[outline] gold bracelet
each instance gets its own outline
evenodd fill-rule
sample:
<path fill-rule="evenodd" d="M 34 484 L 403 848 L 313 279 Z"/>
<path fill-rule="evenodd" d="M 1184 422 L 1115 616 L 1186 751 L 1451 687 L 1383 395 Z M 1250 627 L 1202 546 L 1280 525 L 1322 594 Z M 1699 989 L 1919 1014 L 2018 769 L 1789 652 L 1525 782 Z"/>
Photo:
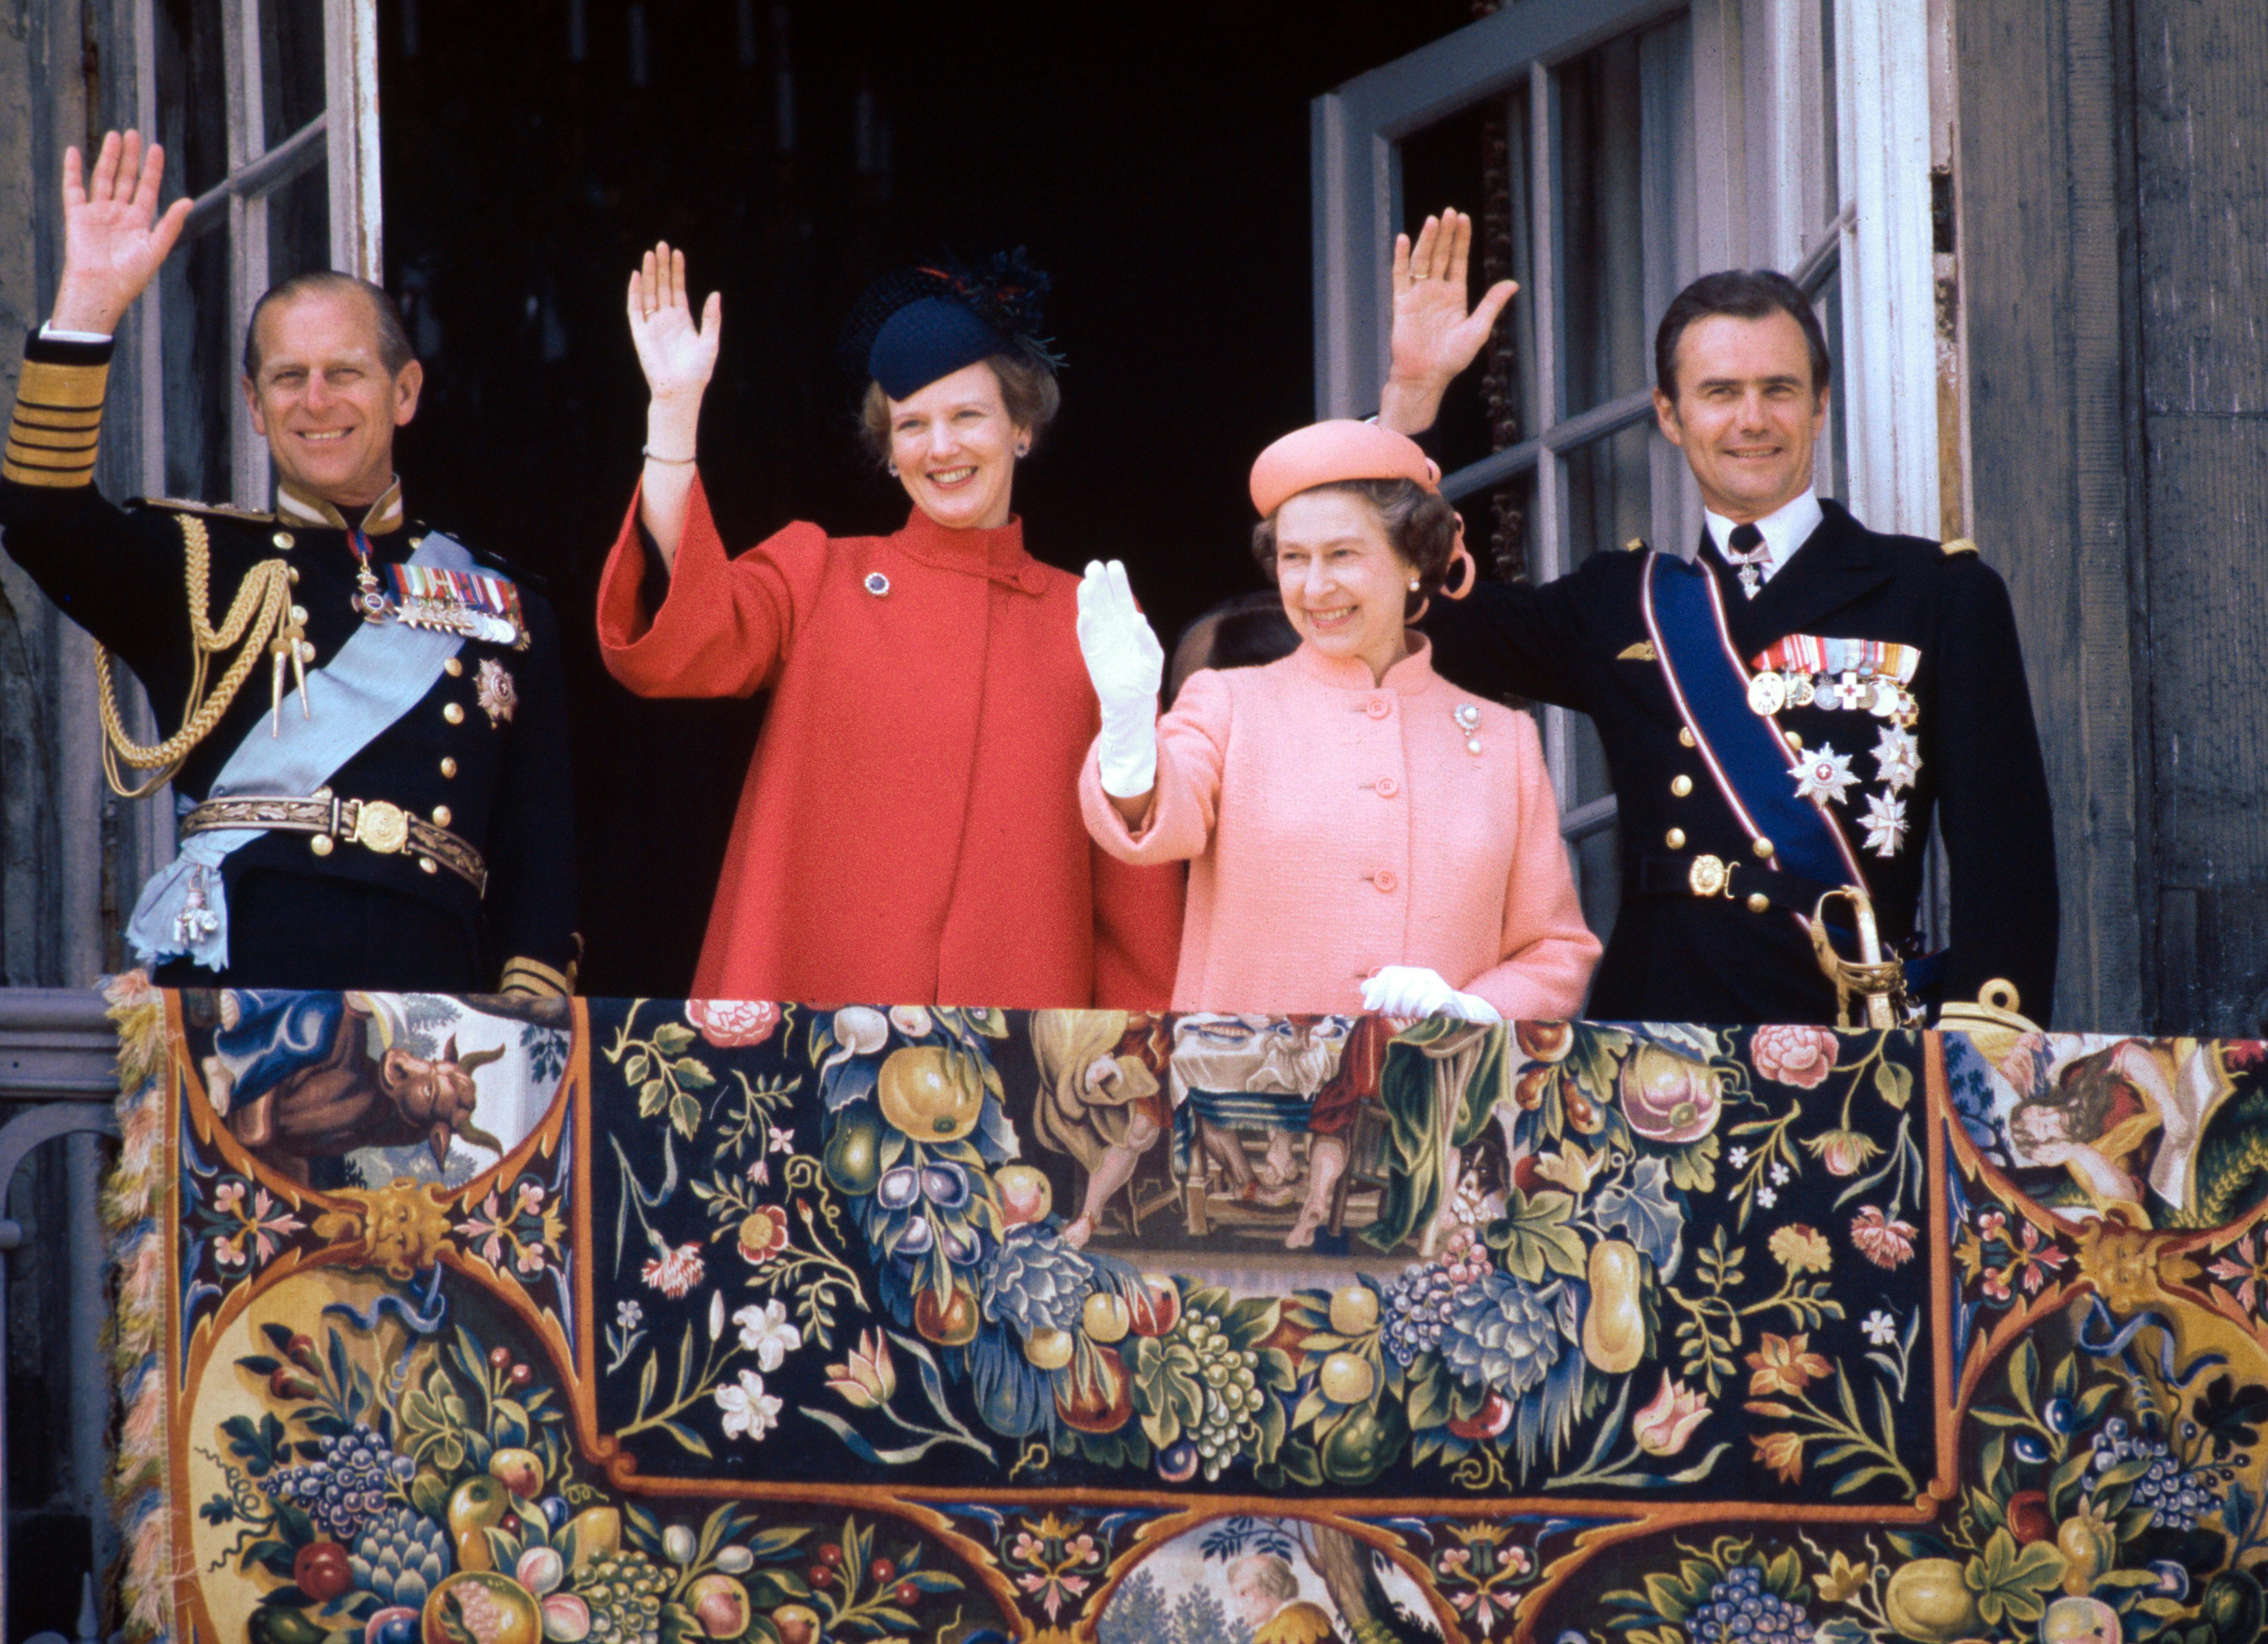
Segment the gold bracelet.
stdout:
<path fill-rule="evenodd" d="M 673 458 L 661 455 L 652 451 L 651 446 L 644 446 L 641 453 L 648 461 L 673 466 L 692 465 L 697 461 L 696 457 Z"/>

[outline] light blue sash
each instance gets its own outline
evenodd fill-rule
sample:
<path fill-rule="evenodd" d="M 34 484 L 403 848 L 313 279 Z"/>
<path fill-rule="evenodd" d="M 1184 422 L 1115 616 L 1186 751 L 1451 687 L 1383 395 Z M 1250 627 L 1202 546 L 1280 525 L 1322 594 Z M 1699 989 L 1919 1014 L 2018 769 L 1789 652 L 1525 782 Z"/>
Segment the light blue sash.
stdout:
<path fill-rule="evenodd" d="M 426 696 L 464 642 L 461 636 L 387 622 L 362 626 L 327 665 L 306 675 L 306 716 L 287 701 L 276 734 L 257 725 L 230 756 L 210 787 L 210 799 L 237 795 L 308 796 Z M 185 838 L 175 859 L 150 877 L 128 925 L 127 938 L 144 963 L 154 965 L 182 953 L 206 968 L 220 971 L 230 964 L 228 916 L 221 866 L 225 858 L 267 830 L 227 828 Z M 443 534 L 430 533 L 408 563 L 457 570 L 475 568 L 469 551 Z M 179 923 L 194 888 L 214 919 L 210 926 L 184 941 Z M 183 796 L 176 803 L 185 815 L 195 804 Z"/>

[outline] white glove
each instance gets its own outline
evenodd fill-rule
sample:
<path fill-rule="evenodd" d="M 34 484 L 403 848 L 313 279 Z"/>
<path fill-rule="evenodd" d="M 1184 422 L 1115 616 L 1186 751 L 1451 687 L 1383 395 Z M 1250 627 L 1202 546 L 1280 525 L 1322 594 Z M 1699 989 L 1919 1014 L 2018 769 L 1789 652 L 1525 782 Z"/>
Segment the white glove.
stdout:
<path fill-rule="evenodd" d="M 1077 635 L 1101 709 L 1100 763 L 1103 790 L 1113 797 L 1133 799 L 1150 793 L 1155 785 L 1156 762 L 1155 719 L 1164 660 L 1163 648 L 1136 606 L 1123 562 L 1089 562 L 1079 589 Z"/>
<path fill-rule="evenodd" d="M 1437 971 L 1420 966 L 1386 966 L 1362 984 L 1364 1008 L 1376 1014 L 1404 1019 L 1440 1016 L 1481 1023 L 1496 1023 L 1502 1020 L 1498 1012 L 1484 998 L 1454 989 Z"/>

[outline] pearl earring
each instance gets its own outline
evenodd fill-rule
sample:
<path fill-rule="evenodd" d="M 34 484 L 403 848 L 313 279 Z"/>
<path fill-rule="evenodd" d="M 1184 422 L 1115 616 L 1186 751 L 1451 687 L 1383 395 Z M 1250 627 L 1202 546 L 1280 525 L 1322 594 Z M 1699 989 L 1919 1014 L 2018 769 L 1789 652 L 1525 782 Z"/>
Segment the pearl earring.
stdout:
<path fill-rule="evenodd" d="M 1409 579 L 1408 586 L 1410 593 L 1418 593 L 1421 591 L 1421 579 L 1418 577 L 1414 576 Z"/>
<path fill-rule="evenodd" d="M 1020 459 L 1027 457 L 1030 452 L 1030 446 L 1028 443 L 1019 443 L 1015 448 L 1014 454 Z"/>
<path fill-rule="evenodd" d="M 886 464 L 887 471 L 889 476 L 895 478 L 899 477 L 900 471 L 897 464 L 893 461 Z"/>

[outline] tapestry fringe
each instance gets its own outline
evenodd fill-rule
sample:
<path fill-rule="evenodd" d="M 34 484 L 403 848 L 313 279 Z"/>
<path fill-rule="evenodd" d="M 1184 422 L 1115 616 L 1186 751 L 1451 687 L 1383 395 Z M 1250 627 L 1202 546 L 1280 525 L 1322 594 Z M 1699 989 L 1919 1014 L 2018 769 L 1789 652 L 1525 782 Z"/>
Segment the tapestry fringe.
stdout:
<path fill-rule="evenodd" d="M 117 1115 L 122 1139 L 118 1163 L 103 1195 L 102 1206 L 117 1301 L 107 1343 L 122 1412 L 112 1493 L 123 1568 L 111 1573 L 122 1597 L 122 1635 L 128 1644 L 164 1644 L 170 1633 L 173 1560 L 166 1488 L 166 1435 L 171 1424 L 161 1331 L 166 1311 L 165 1206 L 171 1196 L 165 1165 L 165 1071 L 168 1060 L 164 999 L 141 970 L 107 979 L 101 991 L 119 1034 Z"/>

